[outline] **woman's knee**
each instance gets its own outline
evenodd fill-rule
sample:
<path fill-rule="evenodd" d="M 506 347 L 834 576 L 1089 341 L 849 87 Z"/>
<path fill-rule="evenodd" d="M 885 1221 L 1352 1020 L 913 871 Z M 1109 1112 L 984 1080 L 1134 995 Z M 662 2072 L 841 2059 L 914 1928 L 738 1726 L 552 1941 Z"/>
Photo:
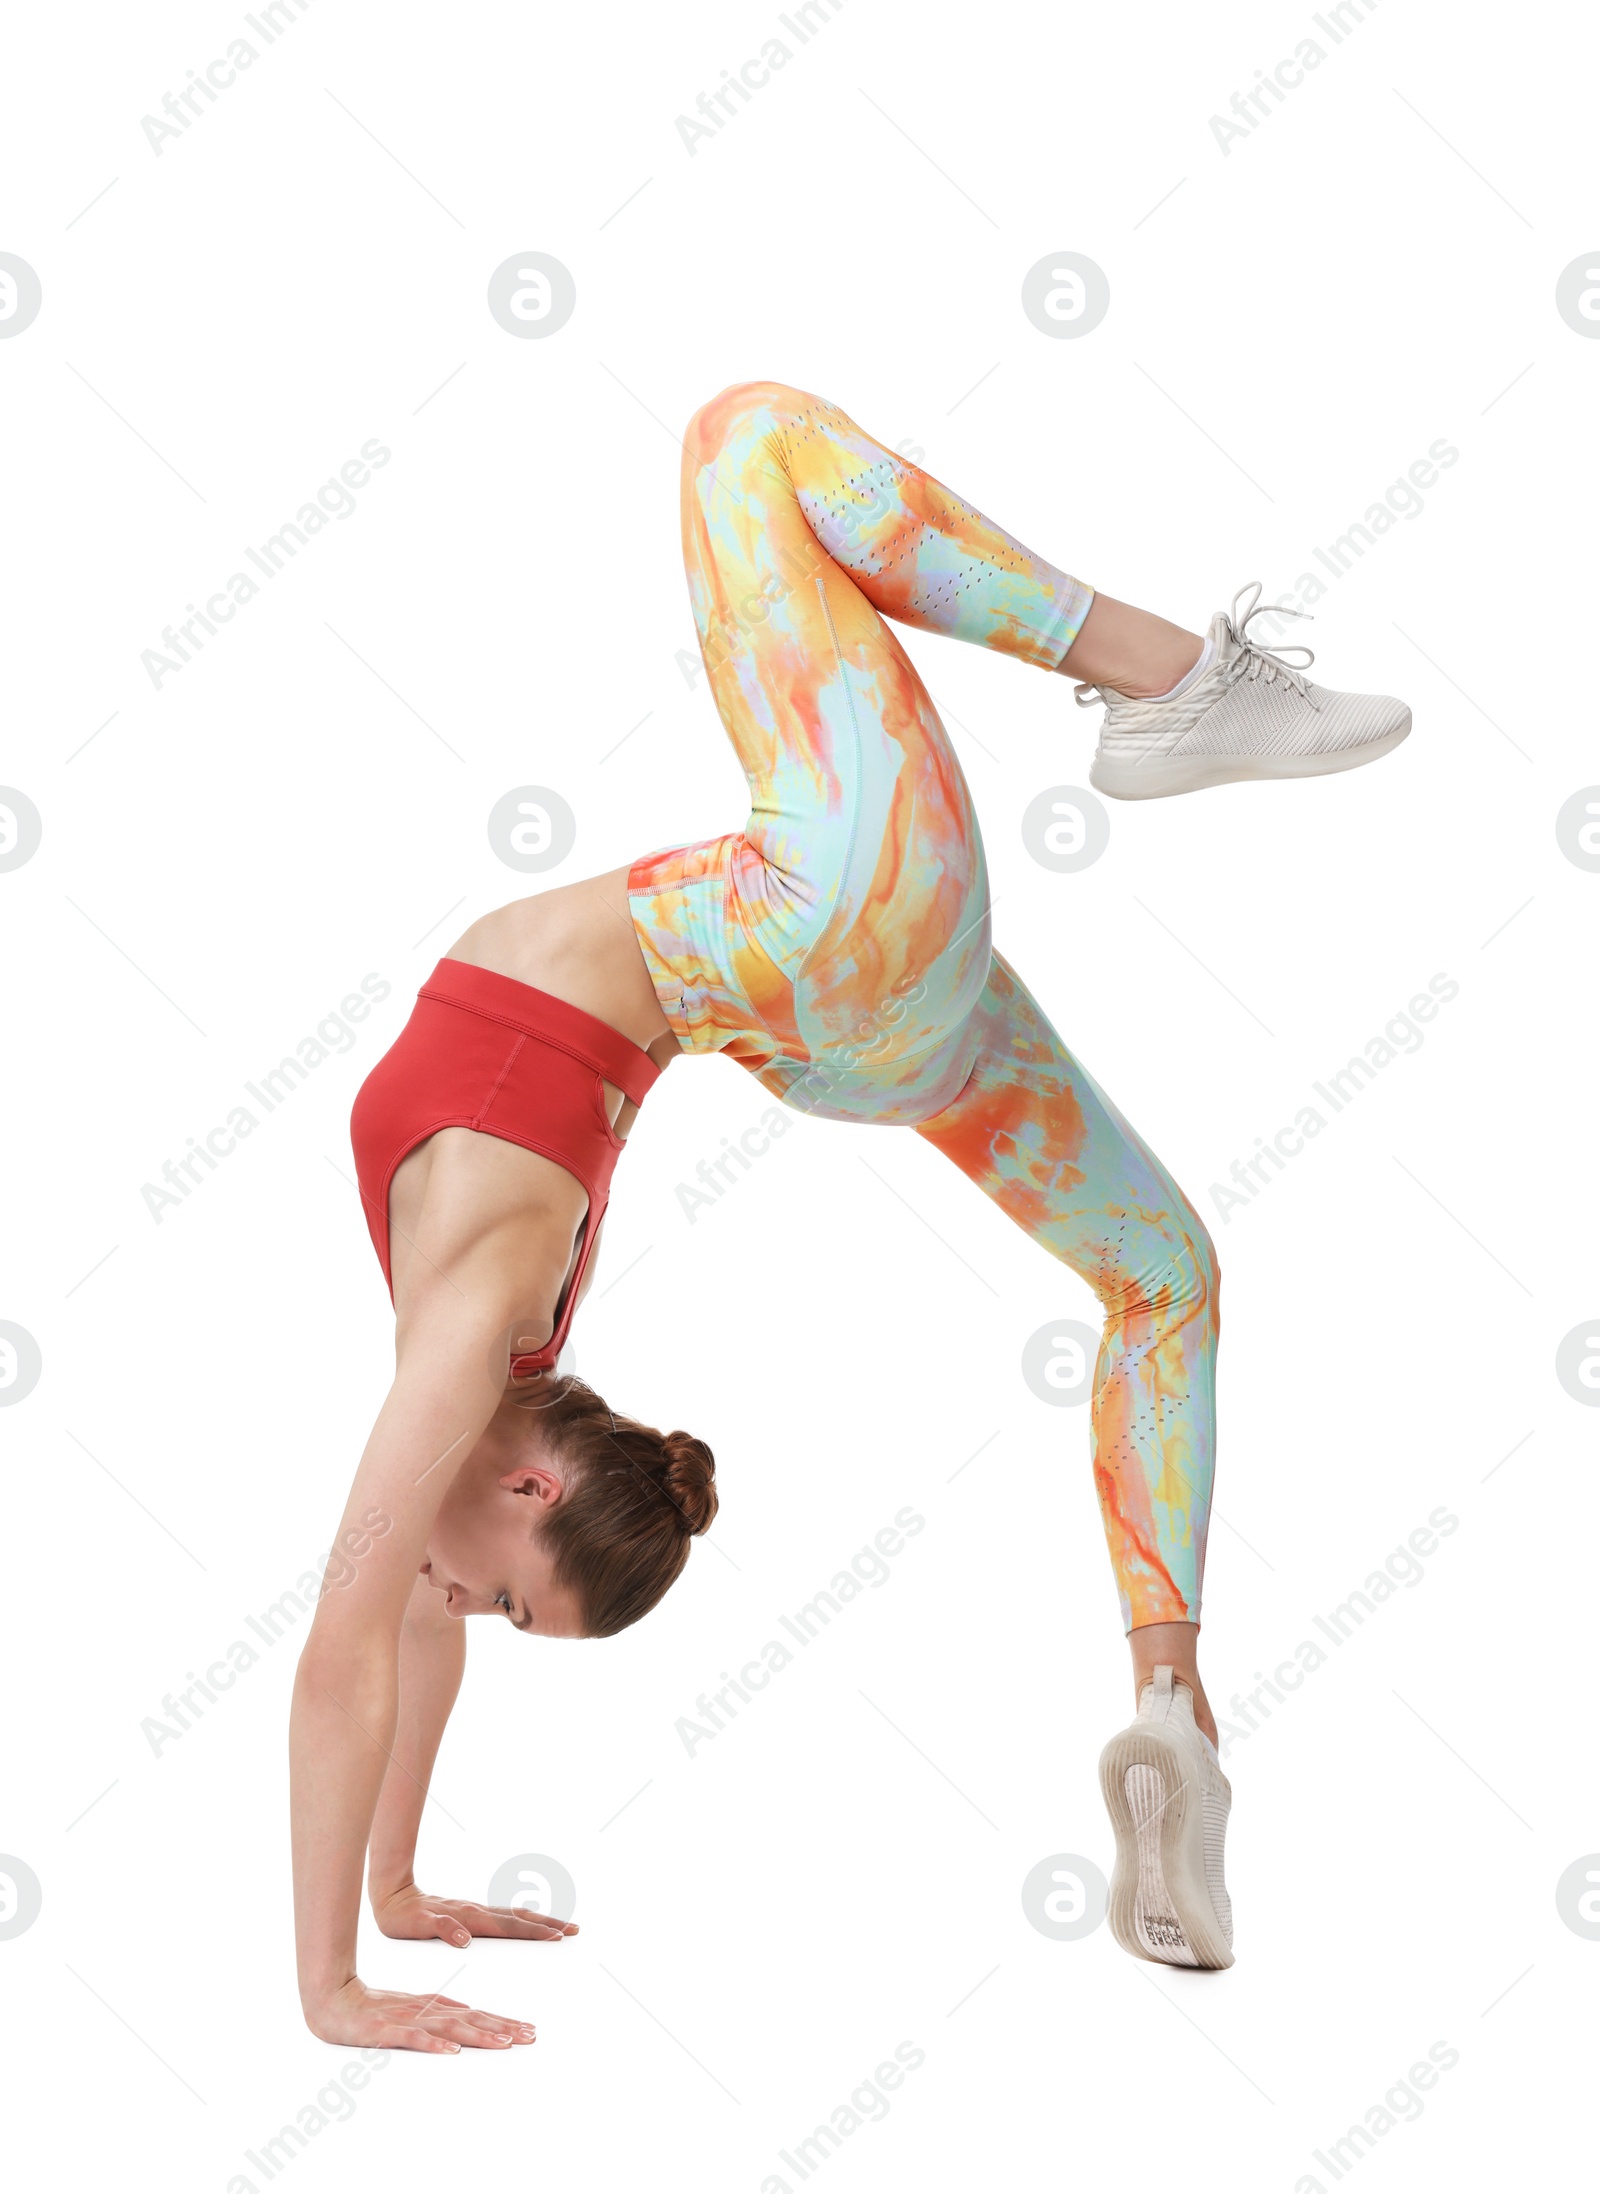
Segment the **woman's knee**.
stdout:
<path fill-rule="evenodd" d="M 1089 1276 L 1108 1318 L 1155 1316 L 1163 1324 L 1185 1325 L 1198 1318 L 1216 1325 L 1221 1272 L 1214 1242 L 1197 1212 L 1181 1198 L 1163 1213 L 1158 1222 L 1119 1235 L 1112 1255 L 1110 1242 L 1104 1243 Z"/>
<path fill-rule="evenodd" d="M 771 380 L 754 380 L 729 386 L 694 411 L 685 438 L 685 446 L 698 461 L 709 463 L 732 443 L 747 440 L 750 436 L 791 424 L 819 402 L 816 398 L 789 385 Z"/>
<path fill-rule="evenodd" d="M 1186 1299 L 1185 1307 L 1191 1309 L 1202 1307 L 1213 1325 L 1217 1321 L 1220 1287 L 1220 1263 L 1215 1243 L 1199 1214 L 1186 1200 L 1174 1211 L 1173 1218 L 1178 1231 L 1177 1252 L 1173 1260 L 1174 1277 L 1183 1279 L 1181 1292 Z"/>

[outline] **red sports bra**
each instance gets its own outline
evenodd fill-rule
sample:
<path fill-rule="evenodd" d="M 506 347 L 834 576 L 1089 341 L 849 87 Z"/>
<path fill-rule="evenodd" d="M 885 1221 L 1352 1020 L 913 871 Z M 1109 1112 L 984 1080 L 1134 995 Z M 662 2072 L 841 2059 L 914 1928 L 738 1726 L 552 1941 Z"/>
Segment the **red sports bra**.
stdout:
<path fill-rule="evenodd" d="M 608 1081 L 640 1104 L 661 1071 L 648 1054 L 603 1021 L 555 997 L 491 970 L 446 958 L 437 964 L 400 1036 L 362 1084 L 354 1104 L 350 1128 L 358 1181 L 372 1239 L 393 1299 L 388 1207 L 392 1175 L 409 1153 L 443 1127 L 466 1127 L 525 1147 L 557 1162 L 585 1187 L 589 1200 L 576 1267 L 558 1308 L 554 1332 L 542 1350 L 513 1359 L 518 1376 L 553 1367 L 565 1342 L 584 1274 L 608 1204 L 612 1173 L 624 1144 L 608 1122 L 602 1084 Z"/>

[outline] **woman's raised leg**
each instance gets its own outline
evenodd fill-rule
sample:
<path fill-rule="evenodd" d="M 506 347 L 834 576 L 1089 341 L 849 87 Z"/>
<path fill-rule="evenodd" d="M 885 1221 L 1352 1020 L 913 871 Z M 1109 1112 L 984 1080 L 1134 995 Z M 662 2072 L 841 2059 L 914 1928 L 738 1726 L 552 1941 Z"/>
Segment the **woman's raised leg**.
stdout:
<path fill-rule="evenodd" d="M 776 382 L 734 387 L 697 412 L 684 442 L 683 553 L 712 694 L 750 785 L 751 813 L 742 835 L 641 860 L 630 879 L 631 906 L 662 1005 L 686 1049 L 727 1049 L 787 1099 L 846 1116 L 913 1120 L 939 1108 L 960 1086 L 970 1066 L 953 1042 L 981 994 L 989 962 L 987 879 L 976 817 L 959 764 L 927 691 L 885 619 L 894 618 L 1054 670 L 1074 639 L 1093 598 L 1089 589 L 1026 549 L 971 506 L 867 435 L 836 406 Z"/>

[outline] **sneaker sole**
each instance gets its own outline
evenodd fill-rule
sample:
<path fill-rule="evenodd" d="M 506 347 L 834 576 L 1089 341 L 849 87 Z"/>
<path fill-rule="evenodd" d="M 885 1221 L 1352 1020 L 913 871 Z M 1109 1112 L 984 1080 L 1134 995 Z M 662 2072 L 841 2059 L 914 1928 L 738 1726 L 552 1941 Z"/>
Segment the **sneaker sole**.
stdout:
<path fill-rule="evenodd" d="M 1210 1970 L 1231 1968 L 1235 1957 L 1219 1926 L 1205 1877 L 1202 1800 L 1198 1784 L 1186 1771 L 1183 1751 L 1156 1725 L 1133 1726 L 1111 1739 L 1100 1756 L 1101 1788 L 1117 1841 L 1108 1917 L 1113 1936 L 1132 1955 L 1149 1961 Z"/>
<path fill-rule="evenodd" d="M 1127 800 L 1167 797 L 1239 781 L 1300 779 L 1342 772 L 1372 763 L 1391 751 L 1407 737 L 1413 724 L 1409 712 L 1403 724 L 1376 741 L 1325 755 L 1242 757 L 1213 756 L 1165 757 L 1143 763 L 1095 758 L 1089 773 L 1090 786 L 1107 796 Z"/>

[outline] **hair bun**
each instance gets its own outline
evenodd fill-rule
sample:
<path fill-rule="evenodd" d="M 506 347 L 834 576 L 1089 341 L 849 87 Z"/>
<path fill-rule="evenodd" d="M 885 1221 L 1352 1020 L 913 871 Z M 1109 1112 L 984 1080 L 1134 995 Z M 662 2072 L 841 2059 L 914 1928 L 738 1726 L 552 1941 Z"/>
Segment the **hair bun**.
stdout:
<path fill-rule="evenodd" d="M 664 1435 L 663 1449 L 665 1460 L 664 1487 L 677 1507 L 689 1533 L 698 1535 L 707 1531 L 718 1510 L 718 1498 L 714 1480 L 715 1467 L 713 1453 L 704 1441 L 684 1431 L 676 1430 Z"/>

